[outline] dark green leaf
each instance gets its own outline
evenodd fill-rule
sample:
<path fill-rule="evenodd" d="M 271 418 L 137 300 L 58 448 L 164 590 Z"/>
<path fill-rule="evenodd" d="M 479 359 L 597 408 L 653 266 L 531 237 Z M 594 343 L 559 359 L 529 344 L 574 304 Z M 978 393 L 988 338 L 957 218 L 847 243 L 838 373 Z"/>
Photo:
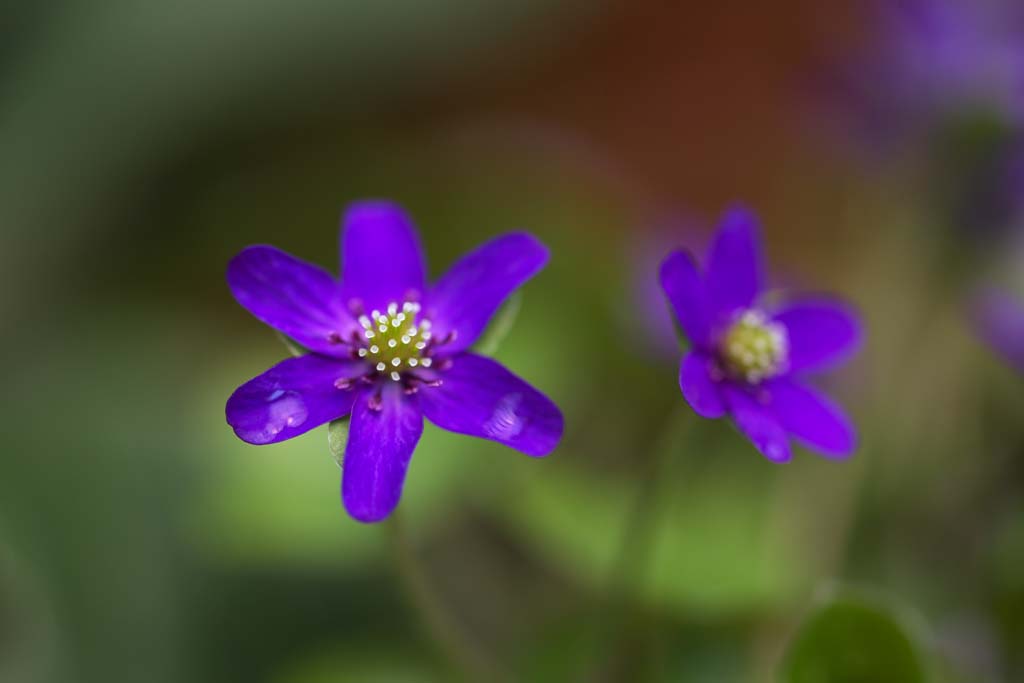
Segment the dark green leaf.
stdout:
<path fill-rule="evenodd" d="M 331 421 L 328 426 L 328 444 L 332 456 L 339 466 L 342 467 L 349 433 L 349 426 L 350 418 L 347 416 Z"/>
<path fill-rule="evenodd" d="M 928 680 L 925 663 L 916 640 L 916 635 L 899 609 L 884 602 L 881 598 L 857 594 L 845 593 L 833 597 L 811 614 L 795 635 L 784 660 L 781 681 L 788 683 L 916 683 Z"/>
<path fill-rule="evenodd" d="M 520 291 L 512 294 L 495 314 L 487 328 L 473 346 L 474 350 L 483 355 L 493 355 L 512 327 L 516 319 L 521 306 L 522 296 Z"/>

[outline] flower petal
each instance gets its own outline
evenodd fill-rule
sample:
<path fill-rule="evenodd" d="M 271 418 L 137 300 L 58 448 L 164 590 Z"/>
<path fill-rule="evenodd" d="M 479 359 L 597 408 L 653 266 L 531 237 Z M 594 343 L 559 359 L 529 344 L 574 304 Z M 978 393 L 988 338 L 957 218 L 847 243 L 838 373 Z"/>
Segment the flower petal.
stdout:
<path fill-rule="evenodd" d="M 422 387 L 419 394 L 424 415 L 437 426 L 455 432 L 497 441 L 532 456 L 544 456 L 551 452 L 559 442 L 563 431 L 563 417 L 556 405 L 541 393 L 494 361 L 471 353 L 463 353 L 451 359 L 452 366 L 440 374 L 443 383 L 437 387 Z"/>
<path fill-rule="evenodd" d="M 849 358 L 859 347 L 861 340 L 861 324 L 855 313 L 846 305 L 836 301 L 820 299 L 792 303 L 775 314 L 774 319 L 786 327 L 789 339 L 789 368 L 791 372 L 798 372 L 820 370 L 833 366 Z"/>
<path fill-rule="evenodd" d="M 249 443 L 260 445 L 274 443 L 292 438 L 350 412 L 354 398 L 354 390 L 340 389 L 334 383 L 340 379 L 351 379 L 364 373 L 367 368 L 363 363 L 337 360 L 311 354 L 285 360 L 238 388 L 227 401 L 226 418 L 238 437 Z"/>
<path fill-rule="evenodd" d="M 368 312 L 373 309 L 384 310 L 390 302 L 400 303 L 407 300 L 421 298 L 425 287 L 425 269 L 422 249 L 411 220 L 401 208 L 394 204 L 381 200 L 355 203 L 344 213 L 342 231 L 342 276 L 346 301 L 358 299 Z"/>
<path fill-rule="evenodd" d="M 530 234 L 512 233 L 491 240 L 463 257 L 432 287 L 427 298 L 426 316 L 433 322 L 435 338 L 442 339 L 454 330 L 457 336 L 445 346 L 445 351 L 454 353 L 468 348 L 481 334 L 492 316 L 508 296 L 543 267 L 548 259 L 549 253 L 546 247 Z"/>
<path fill-rule="evenodd" d="M 787 433 L 769 409 L 757 401 L 744 389 L 728 383 L 723 383 L 723 391 L 733 419 L 739 429 L 758 449 L 768 459 L 779 463 L 788 461 L 792 456 Z"/>
<path fill-rule="evenodd" d="M 665 293 L 685 334 L 693 346 L 706 347 L 708 343 L 708 314 L 705 287 L 692 256 L 684 251 L 675 251 L 668 256 L 662 264 L 660 270 L 660 280 Z"/>
<path fill-rule="evenodd" d="M 817 392 L 790 379 L 772 381 L 766 388 L 770 396 L 770 408 L 786 431 L 809 447 L 831 457 L 846 457 L 856 448 L 855 429 L 842 409 Z"/>
<path fill-rule="evenodd" d="M 707 259 L 705 284 L 709 305 L 709 314 L 716 318 L 727 316 L 738 309 L 751 307 L 761 290 L 763 274 L 758 234 L 759 222 L 754 213 L 742 208 L 734 208 L 726 213 L 711 245 Z"/>
<path fill-rule="evenodd" d="M 994 350 L 1021 372 L 1024 372 L 1024 305 L 999 291 L 988 291 L 978 297 L 974 303 L 972 313 L 978 333 Z"/>
<path fill-rule="evenodd" d="M 352 517 L 361 522 L 375 522 L 386 518 L 399 502 L 409 462 L 423 430 L 422 414 L 414 398 L 406 397 L 398 383 L 386 382 L 379 386 L 370 386 L 359 391 L 353 409 L 343 466 L 342 497 L 345 508 Z M 370 407 L 377 397 L 377 391 L 381 392 L 379 410 Z"/>
<path fill-rule="evenodd" d="M 227 270 L 228 285 L 236 300 L 259 320 L 292 338 L 308 349 L 330 355 L 348 355 L 348 348 L 330 340 L 346 336 L 356 324 L 343 305 L 338 281 L 323 269 L 303 261 L 272 246 L 259 245 L 246 248 L 232 259 Z"/>
<path fill-rule="evenodd" d="M 706 354 L 698 351 L 689 352 L 683 359 L 680 367 L 679 382 L 682 392 L 687 401 L 697 414 L 706 418 L 717 418 L 723 416 L 727 411 L 719 384 L 711 376 L 714 360 Z"/>

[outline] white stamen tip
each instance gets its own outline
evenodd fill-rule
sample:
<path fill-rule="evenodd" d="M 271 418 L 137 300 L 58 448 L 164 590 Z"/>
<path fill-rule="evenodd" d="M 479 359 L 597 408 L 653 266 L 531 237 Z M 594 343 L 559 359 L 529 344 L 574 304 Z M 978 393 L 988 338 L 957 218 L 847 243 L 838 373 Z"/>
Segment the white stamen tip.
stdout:
<path fill-rule="evenodd" d="M 398 306 L 396 302 L 391 302 L 388 306 L 387 311 L 389 316 L 395 316 L 398 310 Z"/>
<path fill-rule="evenodd" d="M 358 319 L 359 323 L 365 328 L 369 329 L 371 326 L 371 322 L 369 318 L 365 315 L 361 315 Z"/>
<path fill-rule="evenodd" d="M 396 357 L 392 361 L 392 365 L 398 368 L 401 364 L 401 359 Z"/>
<path fill-rule="evenodd" d="M 382 372 L 386 370 L 386 365 L 384 362 L 380 362 L 376 365 L 376 369 L 380 372 Z"/>
<path fill-rule="evenodd" d="M 404 335 L 401 339 L 402 343 L 408 345 L 411 341 L 411 337 L 407 335 Z"/>
<path fill-rule="evenodd" d="M 425 367 L 429 368 L 432 364 L 432 360 L 429 358 L 425 358 L 421 360 L 421 364 Z"/>
<path fill-rule="evenodd" d="M 392 339 L 388 340 L 388 345 L 390 348 L 394 348 L 397 346 L 397 342 L 395 339 Z"/>
<path fill-rule="evenodd" d="M 371 330 L 366 330 L 365 333 L 365 337 L 369 339 L 373 338 L 376 334 Z"/>
<path fill-rule="evenodd" d="M 368 352 L 366 348 L 360 348 L 358 351 L 358 355 L 361 357 L 365 357 L 366 356 Z"/>
<path fill-rule="evenodd" d="M 391 379 L 394 381 L 400 381 L 401 376 L 398 372 L 392 371 L 390 374 Z"/>
<path fill-rule="evenodd" d="M 370 350 L 371 353 L 375 354 L 379 353 L 379 346 L 375 345 L 371 345 Z"/>
<path fill-rule="evenodd" d="M 412 367 L 416 367 L 419 363 L 418 359 L 416 358 L 410 358 L 408 361 L 409 366 Z"/>
<path fill-rule="evenodd" d="M 416 343 L 415 346 L 417 349 L 422 350 L 426 348 L 426 343 L 421 341 Z"/>

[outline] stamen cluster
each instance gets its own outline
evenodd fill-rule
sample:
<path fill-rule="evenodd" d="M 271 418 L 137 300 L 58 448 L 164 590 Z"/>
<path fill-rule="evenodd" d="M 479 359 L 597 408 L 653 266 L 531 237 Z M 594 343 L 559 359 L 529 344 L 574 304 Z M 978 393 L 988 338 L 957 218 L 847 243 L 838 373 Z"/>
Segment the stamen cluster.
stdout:
<path fill-rule="evenodd" d="M 400 381 L 404 372 L 419 367 L 430 368 L 433 362 L 428 353 L 431 340 L 431 322 L 426 318 L 416 321 L 421 305 L 415 302 L 405 302 L 400 305 L 396 302 L 391 302 L 384 313 L 375 309 L 368 315 L 360 315 L 358 320 L 363 329 L 362 344 L 357 350 L 358 357 L 366 359 L 379 375 L 387 375 L 394 381 Z"/>
<path fill-rule="evenodd" d="M 751 309 L 741 312 L 722 338 L 720 350 L 721 358 L 726 370 L 735 376 L 752 384 L 756 384 L 784 372 L 788 365 L 789 343 L 788 332 L 783 324 L 769 320 L 761 311 Z"/>

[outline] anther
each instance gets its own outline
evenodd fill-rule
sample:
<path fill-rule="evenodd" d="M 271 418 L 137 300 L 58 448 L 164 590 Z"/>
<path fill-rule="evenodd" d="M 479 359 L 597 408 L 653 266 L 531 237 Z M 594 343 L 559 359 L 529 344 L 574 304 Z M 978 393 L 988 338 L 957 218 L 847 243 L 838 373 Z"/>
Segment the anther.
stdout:
<path fill-rule="evenodd" d="M 368 354 L 368 350 L 365 348 L 359 348 L 358 351 L 358 356 L 360 357 L 364 357 Z"/>
<path fill-rule="evenodd" d="M 371 411 L 378 412 L 381 410 L 382 404 L 382 398 L 381 393 L 378 392 L 371 395 L 367 400 L 367 406 Z"/>
<path fill-rule="evenodd" d="M 392 371 L 390 374 L 391 379 L 396 382 L 400 381 L 401 377 L 400 373 L 396 371 Z"/>
<path fill-rule="evenodd" d="M 376 366 L 377 371 L 379 372 L 383 372 L 385 371 L 387 366 L 384 362 L 378 362 Z"/>
<path fill-rule="evenodd" d="M 351 379 L 345 378 L 338 378 L 334 383 L 335 387 L 340 390 L 345 390 L 350 388 L 353 383 Z"/>
<path fill-rule="evenodd" d="M 389 348 L 393 348 L 397 347 L 398 342 L 394 339 L 390 339 L 389 341 L 388 339 L 388 344 Z"/>

